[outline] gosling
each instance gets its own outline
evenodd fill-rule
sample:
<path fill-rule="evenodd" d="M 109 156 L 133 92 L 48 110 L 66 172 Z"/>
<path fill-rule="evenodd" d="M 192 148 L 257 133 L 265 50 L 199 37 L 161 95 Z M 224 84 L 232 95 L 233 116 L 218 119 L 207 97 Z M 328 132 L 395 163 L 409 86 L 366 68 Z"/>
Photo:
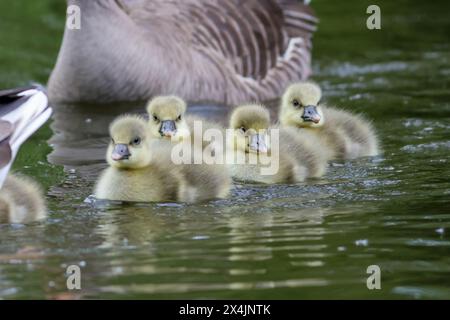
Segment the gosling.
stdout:
<path fill-rule="evenodd" d="M 171 146 L 156 139 L 152 139 L 145 120 L 138 116 L 125 115 L 118 118 L 110 126 L 111 141 L 107 153 L 107 161 L 110 166 L 101 175 L 95 189 L 95 196 L 100 199 L 134 202 L 157 202 L 166 201 L 197 202 L 217 198 L 226 198 L 230 188 L 230 179 L 226 171 L 220 170 L 215 166 L 203 164 L 199 165 L 174 164 L 171 157 Z"/>
<path fill-rule="evenodd" d="M 254 104 L 237 107 L 233 112 L 230 119 L 230 128 L 234 130 L 232 140 L 228 139 L 228 152 L 235 152 L 238 159 L 245 159 L 245 164 L 236 163 L 230 166 L 231 174 L 235 179 L 269 184 L 274 183 L 292 183 L 303 182 L 306 178 L 319 177 L 325 173 L 327 166 L 327 153 L 319 148 L 313 143 L 299 137 L 292 130 L 270 127 L 270 113 L 264 106 Z M 261 169 L 274 161 L 278 161 L 278 170 L 270 174 L 263 174 Z M 279 129 L 279 141 L 270 141 L 269 135 L 274 129 Z M 251 162 L 251 157 L 256 157 L 256 161 Z"/>
<path fill-rule="evenodd" d="M 43 219 L 47 216 L 47 210 L 43 193 L 40 186 L 33 180 L 27 177 L 10 174 L 9 175 L 0 191 L 0 223 L 27 223 Z"/>
<path fill-rule="evenodd" d="M 378 140 L 372 125 L 360 115 L 356 115 L 346 111 L 334 108 L 324 106 L 319 104 L 322 94 L 320 87 L 312 82 L 303 82 L 294 84 L 287 88 L 282 98 L 279 120 L 282 127 L 291 127 L 300 129 L 302 134 L 308 132 L 317 136 L 320 140 L 331 152 L 331 158 L 336 159 L 353 159 L 359 157 L 374 156 L 379 153 Z"/>
<path fill-rule="evenodd" d="M 189 141 L 193 143 L 197 140 L 202 143 L 202 148 L 205 149 L 210 146 L 212 150 L 216 149 L 220 146 L 214 141 L 209 141 L 203 138 L 203 134 L 209 129 L 213 129 L 220 130 L 222 135 L 224 132 L 224 128 L 199 117 L 189 116 L 185 115 L 187 106 L 184 100 L 176 96 L 158 96 L 149 101 L 146 108 L 149 118 L 148 126 L 153 137 L 173 141 L 171 142 Z M 201 123 L 201 128 L 200 133 L 195 130 L 195 123 Z"/>

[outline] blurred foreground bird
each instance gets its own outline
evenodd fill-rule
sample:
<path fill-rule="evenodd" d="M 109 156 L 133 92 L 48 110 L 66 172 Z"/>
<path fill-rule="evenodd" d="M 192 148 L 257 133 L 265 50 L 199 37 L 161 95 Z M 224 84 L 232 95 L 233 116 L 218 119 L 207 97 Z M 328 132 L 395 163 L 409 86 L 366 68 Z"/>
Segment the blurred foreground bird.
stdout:
<path fill-rule="evenodd" d="M 24 142 L 48 120 L 52 111 L 48 104 L 48 99 L 46 95 L 40 87 L 35 86 L 31 87 L 0 91 L 0 223 L 23 223 L 33 221 L 45 217 L 46 211 L 44 198 L 41 190 L 38 184 L 29 178 L 11 174 L 9 171 L 20 147 Z"/>
<path fill-rule="evenodd" d="M 188 101 L 206 101 L 229 105 L 277 98 L 290 83 L 308 78 L 311 72 L 311 38 L 316 28 L 317 20 L 311 8 L 301 0 L 170 0 L 68 0 L 69 18 L 57 61 L 48 83 L 50 102 L 101 102 L 146 100 L 157 95 L 175 94 Z"/>

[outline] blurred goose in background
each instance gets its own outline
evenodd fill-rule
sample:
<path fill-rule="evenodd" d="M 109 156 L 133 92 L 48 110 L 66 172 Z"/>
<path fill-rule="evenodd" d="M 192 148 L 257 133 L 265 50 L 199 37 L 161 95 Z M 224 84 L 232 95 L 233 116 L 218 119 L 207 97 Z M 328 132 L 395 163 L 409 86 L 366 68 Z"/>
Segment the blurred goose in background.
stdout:
<path fill-rule="evenodd" d="M 21 145 L 50 118 L 52 110 L 48 106 L 48 100 L 46 95 L 40 87 L 34 86 L 32 87 L 22 88 L 0 91 L 0 223 L 23 223 L 33 221 L 45 217 L 46 212 L 44 199 L 40 186 L 29 178 L 16 176 L 9 172 L 13 162 Z"/>
<path fill-rule="evenodd" d="M 50 102 L 101 102 L 146 100 L 157 95 L 175 94 L 188 101 L 210 101 L 229 105 L 252 101 L 259 101 L 277 98 L 289 83 L 307 78 L 311 72 L 311 40 L 317 21 L 311 8 L 299 0 L 171 0 L 68 0 L 68 5 L 77 5 L 80 9 L 81 22 L 80 29 L 66 28 L 57 61 L 48 83 Z"/>

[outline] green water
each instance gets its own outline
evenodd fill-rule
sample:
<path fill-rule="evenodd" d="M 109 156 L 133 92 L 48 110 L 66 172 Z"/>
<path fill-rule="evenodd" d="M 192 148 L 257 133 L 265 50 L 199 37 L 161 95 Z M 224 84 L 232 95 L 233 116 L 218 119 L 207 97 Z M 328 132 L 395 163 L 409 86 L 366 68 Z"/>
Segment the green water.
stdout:
<path fill-rule="evenodd" d="M 127 205 L 94 201 L 90 195 L 93 184 L 103 164 L 106 128 L 109 120 L 117 113 L 131 109 L 141 109 L 143 105 L 115 106 L 106 110 L 88 106 L 55 106 L 54 121 L 42 129 L 22 148 L 14 168 L 34 177 L 46 187 L 50 211 L 47 221 L 25 225 L 0 225 L 0 298 L 272 298 L 276 299 L 323 298 L 431 298 L 450 299 L 450 80 L 450 25 L 448 1 L 376 1 L 382 11 L 382 30 L 370 31 L 365 28 L 367 1 L 349 1 L 341 2 L 313 0 L 313 5 L 322 21 L 314 40 L 314 78 L 323 86 L 327 103 L 363 113 L 372 119 L 380 135 L 384 152 L 380 157 L 333 163 L 327 175 L 321 180 L 298 185 L 261 186 L 257 185 L 236 185 L 229 200 L 211 202 L 200 205 L 167 204 Z M 56 58 L 64 23 L 64 2 L 55 0 L 0 2 L 0 88 L 34 83 L 45 83 Z M 65 269 L 70 264 L 80 264 L 82 274 L 82 290 L 69 293 L 66 288 Z M 380 265 L 382 290 L 368 290 L 366 286 L 366 270 L 369 265 Z M 197 107 L 194 111 L 205 112 L 205 108 Z"/>

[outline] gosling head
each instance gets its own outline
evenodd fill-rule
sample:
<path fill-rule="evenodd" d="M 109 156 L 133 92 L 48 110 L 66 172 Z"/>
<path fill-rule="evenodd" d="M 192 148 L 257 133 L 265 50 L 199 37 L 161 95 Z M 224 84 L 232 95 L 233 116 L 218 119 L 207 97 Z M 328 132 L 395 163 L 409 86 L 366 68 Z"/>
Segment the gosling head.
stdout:
<path fill-rule="evenodd" d="M 268 136 L 268 131 L 270 124 L 270 115 L 268 110 L 264 106 L 253 104 L 243 105 L 236 108 L 233 112 L 230 119 L 230 128 L 234 130 L 234 148 L 240 151 L 247 153 L 267 154 L 270 150 L 270 146 Z"/>
<path fill-rule="evenodd" d="M 147 166 L 150 162 L 151 158 L 150 145 L 148 137 L 147 125 L 145 120 L 138 116 L 127 115 L 118 117 L 110 126 L 110 135 L 111 139 L 107 153 L 107 160 L 110 165 L 118 168 L 129 169 L 137 169 Z"/>
<path fill-rule="evenodd" d="M 174 96 L 162 96 L 152 99 L 147 106 L 147 110 L 149 117 L 149 126 L 150 132 L 154 137 L 161 138 L 171 139 L 184 137 L 189 135 L 189 128 L 185 119 L 186 103 L 181 98 Z"/>
<path fill-rule="evenodd" d="M 285 126 L 306 127 L 319 127 L 323 125 L 324 121 L 323 113 L 321 107 L 318 105 L 322 94 L 320 87 L 312 82 L 303 82 L 294 84 L 288 87 L 282 98 L 282 103 L 280 113 L 280 123 Z"/>

